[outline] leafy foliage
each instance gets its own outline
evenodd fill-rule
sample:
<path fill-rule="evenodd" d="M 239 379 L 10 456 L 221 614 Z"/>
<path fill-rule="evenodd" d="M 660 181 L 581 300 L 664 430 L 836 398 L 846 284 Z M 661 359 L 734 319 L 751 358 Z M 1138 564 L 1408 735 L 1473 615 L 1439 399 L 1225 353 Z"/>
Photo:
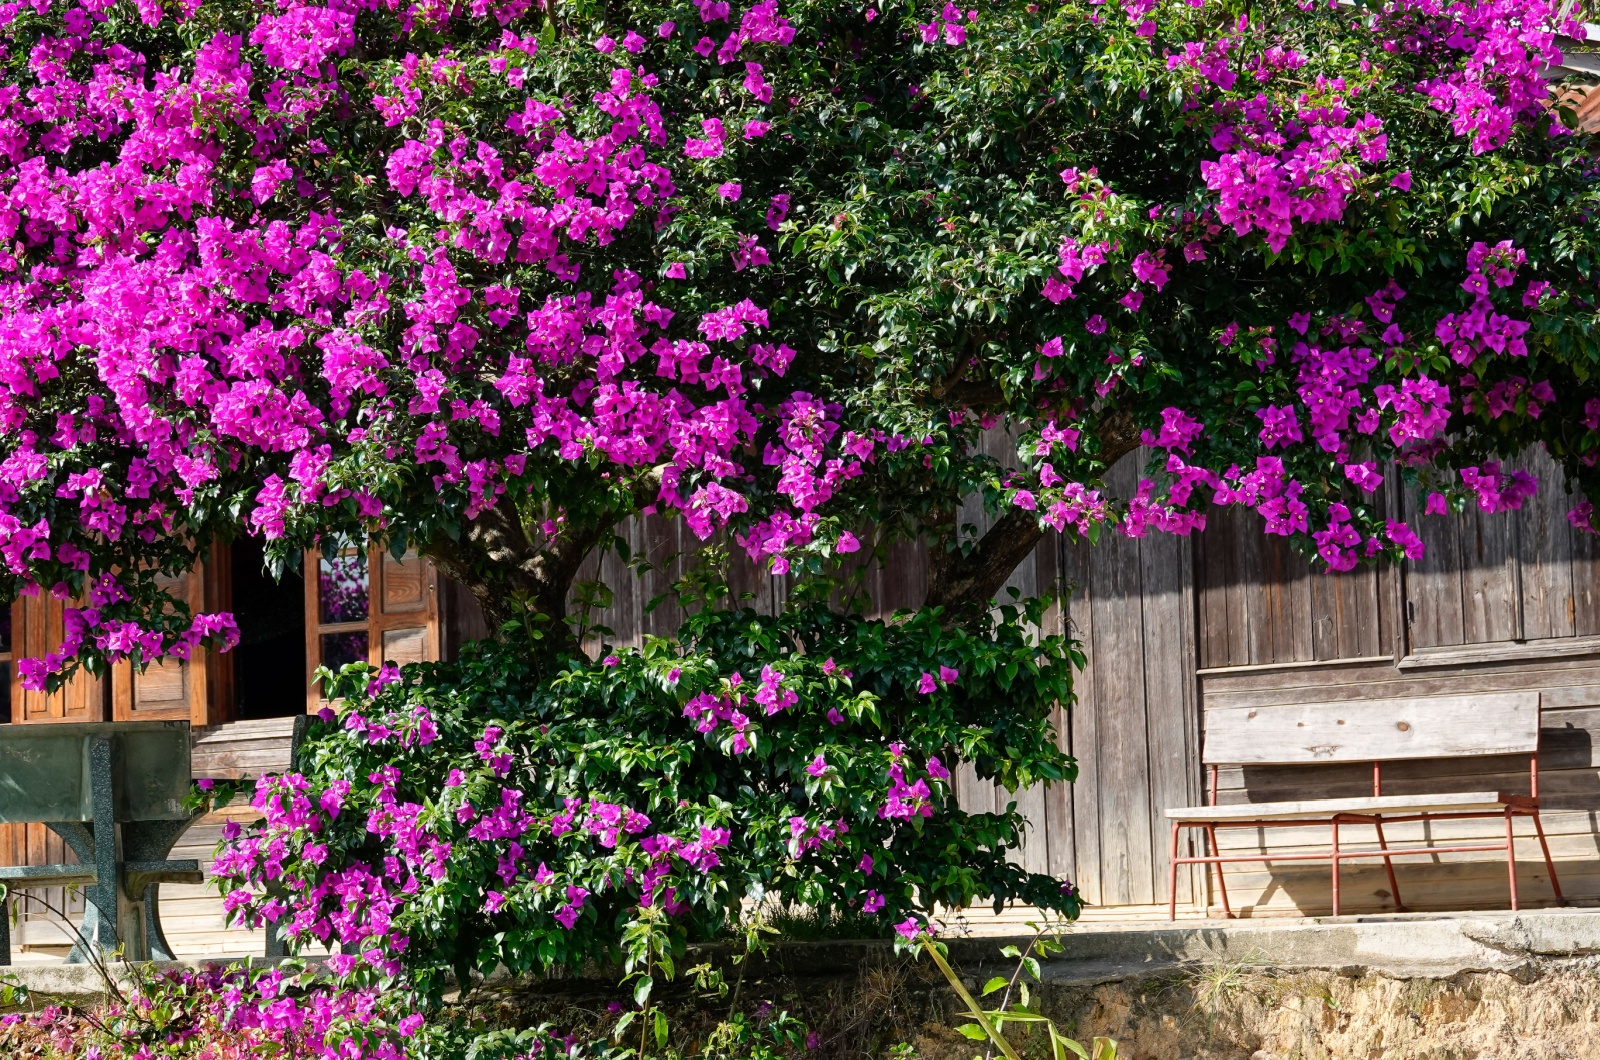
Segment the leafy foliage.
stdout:
<path fill-rule="evenodd" d="M 739 931 L 746 904 L 766 900 L 893 921 L 929 915 L 934 906 L 1018 900 L 1076 916 L 1074 889 L 1007 861 L 1023 830 L 1019 813 L 964 813 L 955 802 L 950 765 L 970 761 L 979 777 L 1011 787 L 1071 779 L 1075 766 L 1057 747 L 1050 712 L 1069 695 L 1074 647 L 1062 637 L 1031 638 L 1022 631 L 1042 616 L 1037 604 L 996 617 L 984 630 L 948 628 L 927 610 L 889 626 L 811 606 L 771 618 L 748 611 L 707 612 L 690 619 L 679 646 L 661 640 L 550 674 L 513 639 L 479 645 L 457 663 L 413 666 L 391 676 L 351 667 L 337 678 L 345 708 L 312 728 L 297 774 L 261 780 L 254 799 L 266 821 L 227 849 L 215 867 L 239 916 L 280 921 L 293 945 L 334 944 L 336 972 L 387 988 L 403 982 L 435 1002 L 449 986 L 502 967 L 516 974 L 618 960 L 648 998 L 652 973 L 675 974 L 687 942 Z"/>

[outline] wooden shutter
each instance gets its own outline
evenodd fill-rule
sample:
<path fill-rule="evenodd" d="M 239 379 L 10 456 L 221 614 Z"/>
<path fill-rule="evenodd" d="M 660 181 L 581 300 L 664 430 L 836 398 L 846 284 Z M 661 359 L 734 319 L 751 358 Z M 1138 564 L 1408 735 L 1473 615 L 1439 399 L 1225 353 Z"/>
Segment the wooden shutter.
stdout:
<path fill-rule="evenodd" d="M 23 690 L 16 668 L 11 666 L 11 687 L 12 721 L 19 723 L 78 722 L 106 721 L 109 682 L 103 677 L 95 677 L 82 670 L 65 686 L 52 694 Z M 12 608 L 12 649 L 15 657 L 42 657 L 60 645 L 64 634 L 63 613 L 66 603 L 43 593 L 36 596 L 20 598 Z"/>
<path fill-rule="evenodd" d="M 196 728 L 231 720 L 233 703 L 231 655 L 196 649 L 188 659 L 167 658 L 150 664 L 141 673 L 127 662 L 112 667 L 112 704 L 115 721 L 155 720 L 188 720 Z M 183 577 L 163 580 L 168 591 L 188 604 L 192 613 L 231 611 L 231 578 L 226 546 L 216 546 Z"/>
<path fill-rule="evenodd" d="M 386 549 L 375 546 L 365 549 L 347 549 L 333 557 L 310 551 L 306 557 L 307 711 L 319 710 L 326 698 L 311 676 L 320 665 L 333 668 L 363 659 L 377 665 L 390 661 L 397 664 L 440 659 L 441 632 L 439 627 L 438 576 L 432 564 L 409 551 L 398 560 Z"/>

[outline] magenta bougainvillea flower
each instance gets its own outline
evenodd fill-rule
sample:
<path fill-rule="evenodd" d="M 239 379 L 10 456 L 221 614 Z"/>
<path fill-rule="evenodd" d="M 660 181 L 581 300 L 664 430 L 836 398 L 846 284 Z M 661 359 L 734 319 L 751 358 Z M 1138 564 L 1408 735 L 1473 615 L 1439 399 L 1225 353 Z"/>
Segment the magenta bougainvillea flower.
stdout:
<path fill-rule="evenodd" d="M 1366 501 L 1396 461 L 1454 507 L 1515 508 L 1533 487 L 1508 450 L 1547 440 L 1580 490 L 1594 463 L 1593 429 L 1582 424 L 1595 289 L 1588 267 L 1593 170 L 1546 77 L 1573 27 L 1547 0 L 1398 0 L 1353 12 L 1293 3 L 1229 20 L 1193 3 L 874 7 L 841 20 L 806 1 L 651 6 L 578 38 L 544 33 L 544 10 L 522 2 L 285 1 L 257 10 L 198 0 L 115 18 L 99 3 L 36 5 L 0 12 L 0 554 L 12 591 L 71 598 L 63 643 L 18 667 L 29 688 L 58 680 L 81 660 L 147 659 L 237 637 L 229 616 L 166 606 L 156 572 L 181 565 L 218 531 L 258 534 L 279 561 L 324 538 L 377 535 L 417 545 L 467 582 L 490 577 L 484 534 L 512 519 L 527 581 L 484 593 L 492 610 L 516 593 L 556 613 L 583 553 L 632 512 L 677 512 L 699 538 L 723 533 L 770 573 L 855 551 L 863 524 L 891 509 L 948 548 L 950 499 L 982 492 L 1007 533 L 1194 530 L 1212 503 L 1254 507 L 1268 532 L 1305 536 L 1330 567 L 1421 547 Z M 931 601 L 980 603 L 998 586 L 982 548 L 942 567 Z M 1106 465 L 1141 442 L 1156 454 L 1132 495 L 1106 490 Z M 997 491 L 977 436 L 1005 429 L 1021 463 Z M 963 94 L 966 82 L 1015 78 L 1015 101 Z M 1502 187 L 1498 158 L 1531 175 Z"/>

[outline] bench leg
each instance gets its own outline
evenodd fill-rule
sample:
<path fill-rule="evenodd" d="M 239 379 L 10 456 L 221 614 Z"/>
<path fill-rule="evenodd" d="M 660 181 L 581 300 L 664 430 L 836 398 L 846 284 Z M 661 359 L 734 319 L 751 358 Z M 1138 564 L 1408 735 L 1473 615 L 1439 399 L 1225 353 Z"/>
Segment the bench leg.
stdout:
<path fill-rule="evenodd" d="M 1384 861 L 1387 875 L 1394 901 L 1396 912 L 1404 912 L 1405 908 L 1400 893 L 1391 858 L 1385 856 Z M 1387 850 L 1386 842 L 1380 817 L 1374 821 L 1380 849 Z"/>
<path fill-rule="evenodd" d="M 12 962 L 10 931 L 10 912 L 12 905 L 11 899 L 8 893 L 4 900 L 0 900 L 0 967 L 10 966 Z"/>
<path fill-rule="evenodd" d="M 145 890 L 142 904 L 144 940 L 148 951 L 148 959 L 159 961 L 172 961 L 176 959 L 162 929 L 159 912 L 159 884 L 150 884 Z"/>
<path fill-rule="evenodd" d="M 1507 856 L 1510 900 L 1511 911 L 1519 910 L 1519 904 L 1514 851 L 1513 815 L 1512 810 L 1508 807 L 1505 812 L 1505 844 Z"/>
<path fill-rule="evenodd" d="M 1539 813 L 1536 809 L 1532 815 L 1543 855 L 1557 904 L 1564 907 L 1567 903 L 1562 893 L 1555 867 L 1548 846 Z"/>
<path fill-rule="evenodd" d="M 1339 820 L 1335 816 L 1331 821 L 1331 889 L 1332 917 L 1339 917 L 1341 908 L 1340 895 L 1340 869 Z"/>
<path fill-rule="evenodd" d="M 165 862 L 170 860 L 173 847 L 199 817 L 195 816 L 172 821 L 144 821 L 125 824 L 122 829 L 123 853 L 126 861 Z M 160 915 L 160 883 L 152 882 L 143 887 L 140 897 L 141 936 L 148 959 L 170 961 L 176 958 L 162 927 Z"/>
<path fill-rule="evenodd" d="M 1172 826 L 1171 843 L 1171 851 L 1169 861 L 1169 921 L 1175 921 L 1176 899 L 1176 887 L 1179 867 L 1177 863 L 1178 856 L 1181 824 L 1175 821 Z"/>
<path fill-rule="evenodd" d="M 121 892 L 118 869 L 118 827 L 115 820 L 112 774 L 112 740 L 104 735 L 90 740 L 89 757 L 92 783 L 93 835 L 92 863 L 96 870 L 96 881 L 84 888 L 85 901 L 84 938 L 104 956 L 121 949 L 125 960 L 146 959 L 133 933 L 139 926 L 132 916 L 132 905 Z"/>
<path fill-rule="evenodd" d="M 1230 919 L 1234 917 L 1232 913 L 1226 888 L 1223 863 L 1217 860 L 1214 864 L 1216 872 L 1219 893 L 1225 917 Z M 1208 823 L 1205 827 L 1208 837 L 1209 852 L 1212 857 L 1220 857 L 1220 848 L 1218 844 L 1214 825 Z"/>

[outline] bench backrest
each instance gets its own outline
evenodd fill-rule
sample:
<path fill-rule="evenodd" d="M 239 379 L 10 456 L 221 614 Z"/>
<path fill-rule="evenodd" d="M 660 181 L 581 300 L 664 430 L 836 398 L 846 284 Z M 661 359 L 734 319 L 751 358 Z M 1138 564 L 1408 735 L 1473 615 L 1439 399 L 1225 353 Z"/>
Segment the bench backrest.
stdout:
<path fill-rule="evenodd" d="M 1540 722 L 1540 698 L 1538 692 L 1513 692 L 1251 707 L 1231 707 L 1207 709 L 1202 759 L 1205 764 L 1280 765 L 1460 757 L 1537 752 Z"/>
<path fill-rule="evenodd" d="M 183 801 L 190 787 L 189 722 L 151 722 L 8 725 L 0 729 L 0 823 L 34 823 L 58 821 L 88 822 L 94 820 L 93 778 L 90 745 L 97 736 L 110 739 L 110 773 L 113 815 L 118 822 L 186 819 Z"/>

